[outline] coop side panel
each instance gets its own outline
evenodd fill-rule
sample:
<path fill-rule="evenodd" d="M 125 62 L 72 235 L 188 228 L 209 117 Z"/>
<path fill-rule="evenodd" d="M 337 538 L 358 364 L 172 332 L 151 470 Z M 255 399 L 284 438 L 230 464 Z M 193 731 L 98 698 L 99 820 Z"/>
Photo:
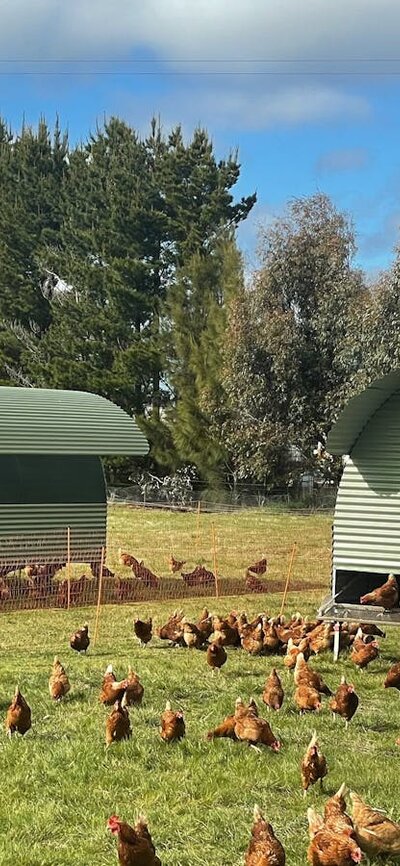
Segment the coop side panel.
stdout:
<path fill-rule="evenodd" d="M 391 571 L 400 573 L 400 396 L 397 392 L 374 415 L 364 429 L 352 451 L 344 470 L 338 493 L 335 512 L 333 538 L 333 570 L 359 571 L 386 574 Z"/>
<path fill-rule="evenodd" d="M 106 494 L 103 470 L 100 458 L 94 457 L 23 455 L 0 455 L 0 561 L 4 563 L 46 559 L 67 560 L 67 529 L 70 528 L 71 558 L 76 561 L 85 561 L 93 557 L 98 557 L 98 552 L 105 543 L 106 535 Z"/>

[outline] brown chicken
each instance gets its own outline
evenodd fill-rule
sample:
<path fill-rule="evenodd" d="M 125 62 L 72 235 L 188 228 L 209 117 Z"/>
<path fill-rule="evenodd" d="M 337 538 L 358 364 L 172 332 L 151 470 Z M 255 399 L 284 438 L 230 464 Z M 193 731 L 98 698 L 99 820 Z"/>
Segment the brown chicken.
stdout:
<path fill-rule="evenodd" d="M 115 701 L 122 698 L 128 684 L 126 679 L 117 683 L 111 663 L 106 669 L 103 679 L 101 691 L 99 697 L 100 702 L 106 705 L 113 705 Z"/>
<path fill-rule="evenodd" d="M 344 676 L 342 676 L 341 683 L 329 704 L 332 713 L 341 716 L 345 721 L 346 728 L 356 712 L 359 704 L 359 698 L 355 692 L 353 684 L 348 684 Z"/>
<path fill-rule="evenodd" d="M 155 629 L 156 635 L 162 640 L 169 640 L 173 645 L 184 646 L 183 637 L 183 628 L 182 623 L 183 615 L 183 611 L 176 610 L 169 618 L 167 622 L 162 626 Z"/>
<path fill-rule="evenodd" d="M 64 668 L 56 656 L 54 659 L 52 670 L 49 681 L 49 690 L 51 698 L 58 701 L 62 700 L 70 690 L 70 683 Z"/>
<path fill-rule="evenodd" d="M 379 656 L 379 644 L 374 640 L 370 643 L 359 646 L 353 646 L 350 657 L 354 664 L 361 670 L 365 669 L 373 661 Z"/>
<path fill-rule="evenodd" d="M 132 567 L 133 563 L 139 562 L 130 554 L 126 552 L 123 552 L 121 548 L 119 548 L 118 553 L 118 561 L 120 565 L 127 567 Z"/>
<path fill-rule="evenodd" d="M 129 713 L 126 707 L 126 693 L 121 700 L 117 700 L 114 705 L 113 709 L 106 720 L 106 746 L 109 747 L 113 742 L 117 742 L 131 738 L 132 733 L 129 716 Z"/>
<path fill-rule="evenodd" d="M 205 642 L 211 635 L 213 631 L 212 619 L 209 614 L 208 608 L 204 608 L 197 623 L 197 628 L 203 636 Z"/>
<path fill-rule="evenodd" d="M 86 652 L 90 644 L 90 638 L 88 632 L 88 625 L 86 622 L 83 627 L 77 630 L 75 633 L 71 635 L 70 642 L 70 647 L 79 653 Z"/>
<path fill-rule="evenodd" d="M 254 574 L 261 575 L 266 573 L 267 567 L 267 560 L 264 555 L 260 560 L 251 565 L 246 569 Z"/>
<path fill-rule="evenodd" d="M 333 796 L 329 798 L 325 805 L 324 814 L 324 825 L 337 833 L 341 833 L 344 829 L 345 831 L 349 828 L 353 831 L 353 835 L 355 836 L 352 819 L 350 817 L 346 812 L 346 802 L 345 798 L 346 790 L 346 786 L 343 782 L 338 791 Z"/>
<path fill-rule="evenodd" d="M 323 623 L 312 631 L 308 633 L 308 642 L 311 652 L 315 654 L 331 649 L 333 645 L 333 627 L 331 623 Z"/>
<path fill-rule="evenodd" d="M 375 809 L 365 804 L 363 800 L 355 793 L 351 791 L 350 796 L 352 801 L 353 813 L 353 821 L 359 845 L 369 858 L 373 858 L 380 855 L 390 855 L 394 857 L 400 856 L 400 825 L 387 817 L 383 811 Z"/>
<path fill-rule="evenodd" d="M 182 561 L 175 559 L 173 555 L 171 554 L 169 561 L 169 566 L 172 573 L 177 573 L 181 571 L 183 566 L 186 564 L 186 560 L 182 560 Z"/>
<path fill-rule="evenodd" d="M 249 632 L 245 633 L 241 640 L 242 648 L 251 655 L 259 655 L 263 652 L 264 640 L 264 636 L 262 623 L 259 623 L 253 631 L 252 628 Z"/>
<path fill-rule="evenodd" d="M 172 711 L 170 702 L 167 701 L 165 710 L 162 715 L 161 718 L 160 734 L 162 739 L 167 743 L 182 739 L 185 735 L 185 724 L 183 712 L 179 711 L 176 712 Z"/>
<path fill-rule="evenodd" d="M 321 702 L 320 693 L 315 689 L 311 687 L 306 683 L 300 683 L 294 693 L 294 700 L 298 707 L 301 715 L 307 712 L 319 712 L 322 706 Z"/>
<path fill-rule="evenodd" d="M 309 787 L 313 785 L 320 779 L 321 790 L 323 786 L 323 779 L 328 773 L 326 759 L 319 747 L 316 731 L 314 732 L 301 764 L 301 780 L 305 797 Z"/>
<path fill-rule="evenodd" d="M 278 710 L 281 708 L 284 698 L 284 693 L 279 675 L 277 673 L 275 668 L 273 668 L 265 684 L 262 697 L 263 701 L 269 709 Z"/>
<path fill-rule="evenodd" d="M 238 739 L 235 733 L 235 729 L 236 721 L 235 715 L 230 715 L 225 718 L 219 726 L 212 730 L 207 733 L 207 739 L 210 740 L 216 738 L 229 738 L 234 740 Z"/>
<path fill-rule="evenodd" d="M 148 621 L 143 621 L 138 618 L 135 618 L 133 623 L 135 635 L 139 641 L 142 647 L 146 646 L 152 639 L 152 618 L 149 618 Z"/>
<path fill-rule="evenodd" d="M 357 651 L 362 648 L 367 644 L 371 643 L 374 639 L 373 635 L 364 634 L 361 627 L 359 627 L 356 633 L 352 642 L 352 651 Z"/>
<path fill-rule="evenodd" d="M 302 651 L 305 661 L 308 661 L 310 654 L 308 643 L 308 639 L 304 638 L 300 641 L 298 645 L 295 644 L 292 638 L 289 638 L 287 645 L 286 655 L 283 660 L 284 666 L 289 670 L 293 670 L 295 667 L 297 655 Z"/>
<path fill-rule="evenodd" d="M 238 698 L 235 703 L 235 718 L 237 719 L 242 718 L 250 712 L 257 716 L 259 715 L 257 703 L 253 697 L 251 697 L 248 706 L 243 702 L 241 698 Z"/>
<path fill-rule="evenodd" d="M 375 636 L 379 636 L 385 638 L 385 634 L 376 624 L 370 623 L 366 623 L 352 622 L 348 624 L 348 629 L 350 636 L 354 636 L 360 628 L 361 629 L 361 633 Z"/>
<path fill-rule="evenodd" d="M 234 620 L 231 615 L 224 621 L 230 625 L 236 627 L 239 633 L 241 640 L 246 637 L 250 636 L 258 632 L 260 624 L 264 621 L 262 616 L 258 616 L 254 621 L 249 623 L 245 614 L 244 615 L 240 615 L 238 619 Z"/>
<path fill-rule="evenodd" d="M 400 690 L 400 661 L 391 667 L 388 672 L 385 679 L 384 684 L 384 688 L 394 688 Z"/>
<path fill-rule="evenodd" d="M 362 859 L 362 853 L 357 843 L 353 837 L 353 832 L 351 828 L 344 829 L 338 833 L 326 826 L 320 816 L 316 814 L 314 810 L 310 808 L 307 812 L 309 827 L 310 842 L 307 854 L 307 858 L 311 866 L 354 866 L 354 863 L 359 863 Z"/>
<path fill-rule="evenodd" d="M 196 565 L 192 572 L 187 573 L 181 572 L 181 576 L 184 583 L 188 586 L 208 586 L 211 584 L 215 584 L 215 576 L 212 571 L 207 570 L 203 565 Z"/>
<path fill-rule="evenodd" d="M 294 673 L 294 680 L 297 687 L 301 684 L 306 684 L 315 689 L 321 694 L 329 696 L 333 695 L 331 691 L 325 683 L 319 673 L 313 670 L 304 659 L 303 652 L 297 655 Z"/>
<path fill-rule="evenodd" d="M 281 646 L 281 642 L 277 632 L 277 630 L 273 620 L 268 620 L 264 616 L 262 620 L 264 637 L 263 646 L 264 650 L 267 654 L 276 653 L 278 652 Z"/>
<path fill-rule="evenodd" d="M 285 866 L 285 852 L 281 842 L 276 838 L 272 826 L 264 818 L 258 806 L 254 806 L 254 820 L 252 830 L 251 839 L 245 857 L 245 866 Z"/>
<path fill-rule="evenodd" d="M 9 737 L 11 737 L 13 733 L 17 732 L 23 735 L 31 728 L 31 710 L 27 702 L 20 691 L 19 686 L 17 686 L 11 703 L 7 711 L 5 722 L 6 731 Z"/>
<path fill-rule="evenodd" d="M 126 689 L 124 694 L 125 704 L 127 706 L 139 706 L 141 705 L 144 693 L 144 688 L 140 681 L 139 677 L 129 666 L 128 675 L 125 681 L 126 683 Z"/>
<path fill-rule="evenodd" d="M 230 625 L 235 625 L 238 629 L 240 636 L 242 636 L 242 630 L 245 626 L 249 624 L 248 619 L 246 612 L 242 611 L 233 619 L 232 614 L 229 615 L 227 619 Z M 257 625 L 260 620 L 261 619 L 257 618 Z"/>
<path fill-rule="evenodd" d="M 399 602 L 399 588 L 395 575 L 391 574 L 388 577 L 387 581 L 375 590 L 360 597 L 360 603 L 370 605 L 383 607 L 386 610 L 390 610 L 397 606 Z"/>
<path fill-rule="evenodd" d="M 159 578 L 144 564 L 143 560 L 139 562 L 132 556 L 133 561 L 132 564 L 132 569 L 133 573 L 137 580 L 141 581 L 147 588 L 157 588 L 159 583 Z"/>
<path fill-rule="evenodd" d="M 213 642 L 208 646 L 207 651 L 206 657 L 208 665 L 213 669 L 213 674 L 215 670 L 220 670 L 222 666 L 226 663 L 227 659 L 227 654 L 223 646 L 218 642 Z"/>
<path fill-rule="evenodd" d="M 156 856 L 155 849 L 148 828 L 146 818 L 140 817 L 134 828 L 122 821 L 116 816 L 111 816 L 107 822 L 107 827 L 113 835 L 118 836 L 118 858 L 120 866 L 161 866 L 161 860 Z"/>
<path fill-rule="evenodd" d="M 238 629 L 236 626 L 231 626 L 226 620 L 222 620 L 218 617 L 213 617 L 213 627 L 214 631 L 210 637 L 210 642 L 220 642 L 222 646 L 240 646 L 240 637 Z"/>
<path fill-rule="evenodd" d="M 236 721 L 235 728 L 235 732 L 236 736 L 239 740 L 248 742 L 250 746 L 256 747 L 260 745 L 264 745 L 269 747 L 277 753 L 280 749 L 280 743 L 273 733 L 268 722 L 258 716 L 258 709 L 254 707 L 254 702 L 251 702 L 247 708 L 244 707 L 242 700 L 238 698 L 235 705 L 235 717 Z"/>
<path fill-rule="evenodd" d="M 186 620 L 186 618 L 182 618 L 183 634 L 183 640 L 185 645 L 189 648 L 201 649 L 204 644 L 205 640 L 204 634 L 198 629 L 197 625 Z"/>

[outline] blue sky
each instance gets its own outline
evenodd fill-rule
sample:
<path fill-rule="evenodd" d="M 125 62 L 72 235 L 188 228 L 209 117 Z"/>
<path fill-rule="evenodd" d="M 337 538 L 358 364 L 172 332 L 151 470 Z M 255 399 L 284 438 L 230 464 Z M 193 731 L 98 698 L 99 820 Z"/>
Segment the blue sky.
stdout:
<path fill-rule="evenodd" d="M 57 113 L 73 141 L 83 138 L 105 115 L 118 114 L 145 134 L 152 114 L 159 114 L 166 129 L 180 122 L 188 136 L 197 124 L 207 126 L 219 156 L 238 146 L 243 171 L 236 192 L 241 195 L 257 190 L 259 202 L 238 236 L 250 267 L 256 264 L 257 227 L 279 214 L 288 198 L 325 190 L 354 219 L 358 240 L 358 261 L 371 277 L 389 264 L 400 237 L 400 111 L 400 5 L 397 0 L 273 0 L 157 0 L 69 0 L 68 4 L 54 0 L 0 0 L 0 113 L 18 130 L 22 117 L 34 124 L 42 113 L 52 123 Z"/>

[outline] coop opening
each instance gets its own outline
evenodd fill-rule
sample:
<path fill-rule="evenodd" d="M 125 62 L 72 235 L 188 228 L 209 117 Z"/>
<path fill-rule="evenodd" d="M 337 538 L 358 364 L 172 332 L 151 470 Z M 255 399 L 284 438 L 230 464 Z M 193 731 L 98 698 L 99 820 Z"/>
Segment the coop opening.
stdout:
<path fill-rule="evenodd" d="M 379 587 L 385 582 L 387 575 L 366 571 L 362 572 L 356 571 L 340 570 L 336 570 L 335 574 L 334 591 L 334 599 L 337 603 L 358 605 L 362 596 L 371 592 Z M 400 588 L 399 576 L 395 576 Z"/>

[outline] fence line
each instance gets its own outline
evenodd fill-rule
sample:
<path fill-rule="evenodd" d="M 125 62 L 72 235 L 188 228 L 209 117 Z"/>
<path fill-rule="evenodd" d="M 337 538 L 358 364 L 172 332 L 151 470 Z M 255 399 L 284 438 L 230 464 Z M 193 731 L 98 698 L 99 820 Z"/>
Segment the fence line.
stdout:
<path fill-rule="evenodd" d="M 328 588 L 330 576 L 331 546 L 325 529 L 321 535 L 301 533 L 296 523 L 272 526 L 245 526 L 239 535 L 234 519 L 225 523 L 223 518 L 216 523 L 198 509 L 197 515 L 185 518 L 183 528 L 179 525 L 172 531 L 170 526 L 156 527 L 146 521 L 145 531 L 130 523 L 122 531 L 119 526 L 110 531 L 106 550 L 86 536 L 84 550 L 80 546 L 79 532 L 67 527 L 37 539 L 35 546 L 32 537 L 0 539 L 0 611 L 49 608 L 70 608 L 97 605 L 98 612 L 103 605 L 191 598 L 281 592 L 289 588 L 303 591 Z M 56 550 L 60 542 L 60 555 L 49 555 L 49 550 Z M 16 549 L 19 555 L 16 562 L 12 552 Z"/>
<path fill-rule="evenodd" d="M 286 497 L 272 497 L 262 502 L 232 503 L 203 499 L 194 499 L 189 502 L 175 502 L 164 500 L 142 500 L 138 498 L 124 497 L 117 498 L 111 491 L 108 497 L 108 506 L 125 507 L 135 509 L 159 510 L 169 512 L 188 513 L 197 512 L 199 508 L 205 513 L 238 513 L 246 511 L 262 510 L 268 513 L 281 513 L 289 509 L 292 514 L 307 515 L 314 512 L 325 514 L 333 512 L 335 501 L 334 497 L 320 500 L 316 499 L 309 505 L 300 505 L 301 500 L 295 499 L 291 500 Z"/>

